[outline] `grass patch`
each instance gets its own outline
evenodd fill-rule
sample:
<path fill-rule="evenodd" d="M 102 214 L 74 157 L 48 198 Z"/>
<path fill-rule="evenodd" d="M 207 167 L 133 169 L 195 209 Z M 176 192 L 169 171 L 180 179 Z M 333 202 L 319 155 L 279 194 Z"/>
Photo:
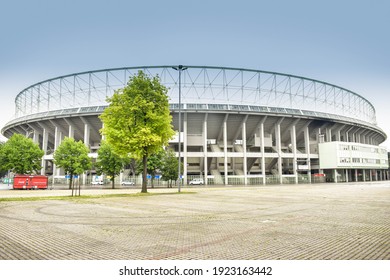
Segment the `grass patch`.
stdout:
<path fill-rule="evenodd" d="M 29 201 L 52 200 L 57 200 L 74 201 L 86 199 L 100 199 L 118 197 L 128 198 L 137 197 L 159 196 L 172 195 L 176 195 L 195 194 L 196 192 L 176 192 L 172 193 L 145 193 L 123 194 L 111 194 L 93 195 L 69 196 L 50 196 L 44 197 L 46 196 L 38 197 L 16 197 L 0 198 L 0 202 L 17 201 Z"/>

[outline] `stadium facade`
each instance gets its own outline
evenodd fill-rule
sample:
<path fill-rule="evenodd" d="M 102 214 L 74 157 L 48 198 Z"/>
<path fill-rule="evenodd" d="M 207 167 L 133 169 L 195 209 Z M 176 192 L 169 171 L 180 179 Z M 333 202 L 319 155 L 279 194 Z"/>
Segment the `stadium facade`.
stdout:
<path fill-rule="evenodd" d="M 170 141 L 170 146 L 179 154 L 179 138 L 181 143 L 181 158 L 184 165 L 184 183 L 193 177 L 203 178 L 206 184 L 245 184 L 293 183 L 319 181 L 340 182 L 385 180 L 389 179 L 387 150 L 379 145 L 386 140 L 386 135 L 377 125 L 374 107 L 367 99 L 347 89 L 321 81 L 297 76 L 265 71 L 220 67 L 184 66 L 179 84 L 179 75 L 176 66 L 149 66 L 108 69 L 71 74 L 43 81 L 24 89 L 15 97 L 15 118 L 6 124 L 1 133 L 7 137 L 19 133 L 32 138 L 45 152 L 42 162 L 42 174 L 54 175 L 54 179 L 64 177 L 63 171 L 53 164 L 53 153 L 65 136 L 81 140 L 90 148 L 90 157 L 95 158 L 102 138 L 99 131 L 102 126 L 99 116 L 107 106 L 106 98 L 127 84 L 129 77 L 141 70 L 152 76 L 158 75 L 168 90 L 174 129 L 178 131 L 180 118 L 182 133 Z M 121 177 L 129 176 L 127 171 Z"/>

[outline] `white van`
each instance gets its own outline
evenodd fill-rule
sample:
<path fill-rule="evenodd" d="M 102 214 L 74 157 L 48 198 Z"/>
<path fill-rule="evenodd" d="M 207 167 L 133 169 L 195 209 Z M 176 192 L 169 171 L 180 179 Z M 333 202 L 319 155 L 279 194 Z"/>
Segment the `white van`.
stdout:
<path fill-rule="evenodd" d="M 196 178 L 192 179 L 189 183 L 189 185 L 203 185 L 204 183 L 203 179 L 201 178 Z"/>

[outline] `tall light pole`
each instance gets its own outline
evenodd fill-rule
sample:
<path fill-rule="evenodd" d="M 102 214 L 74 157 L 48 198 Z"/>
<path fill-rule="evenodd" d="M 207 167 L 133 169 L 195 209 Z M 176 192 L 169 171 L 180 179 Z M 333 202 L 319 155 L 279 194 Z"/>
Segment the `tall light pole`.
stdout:
<path fill-rule="evenodd" d="M 178 142 L 179 146 L 178 155 L 178 176 L 179 180 L 178 185 L 178 192 L 182 191 L 181 190 L 181 72 L 189 68 L 182 65 L 178 65 L 177 67 L 171 67 L 175 70 L 179 72 L 179 133 Z"/>

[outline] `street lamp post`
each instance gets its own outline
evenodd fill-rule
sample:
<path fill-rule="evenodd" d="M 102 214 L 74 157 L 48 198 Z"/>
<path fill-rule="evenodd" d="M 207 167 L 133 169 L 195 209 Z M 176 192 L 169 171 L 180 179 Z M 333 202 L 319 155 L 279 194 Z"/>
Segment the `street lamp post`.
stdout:
<path fill-rule="evenodd" d="M 181 72 L 189 68 L 182 65 L 178 65 L 177 67 L 171 67 L 175 70 L 179 72 L 179 132 L 178 143 L 179 147 L 178 154 L 178 176 L 179 180 L 178 185 L 178 192 L 182 191 L 181 190 Z"/>

